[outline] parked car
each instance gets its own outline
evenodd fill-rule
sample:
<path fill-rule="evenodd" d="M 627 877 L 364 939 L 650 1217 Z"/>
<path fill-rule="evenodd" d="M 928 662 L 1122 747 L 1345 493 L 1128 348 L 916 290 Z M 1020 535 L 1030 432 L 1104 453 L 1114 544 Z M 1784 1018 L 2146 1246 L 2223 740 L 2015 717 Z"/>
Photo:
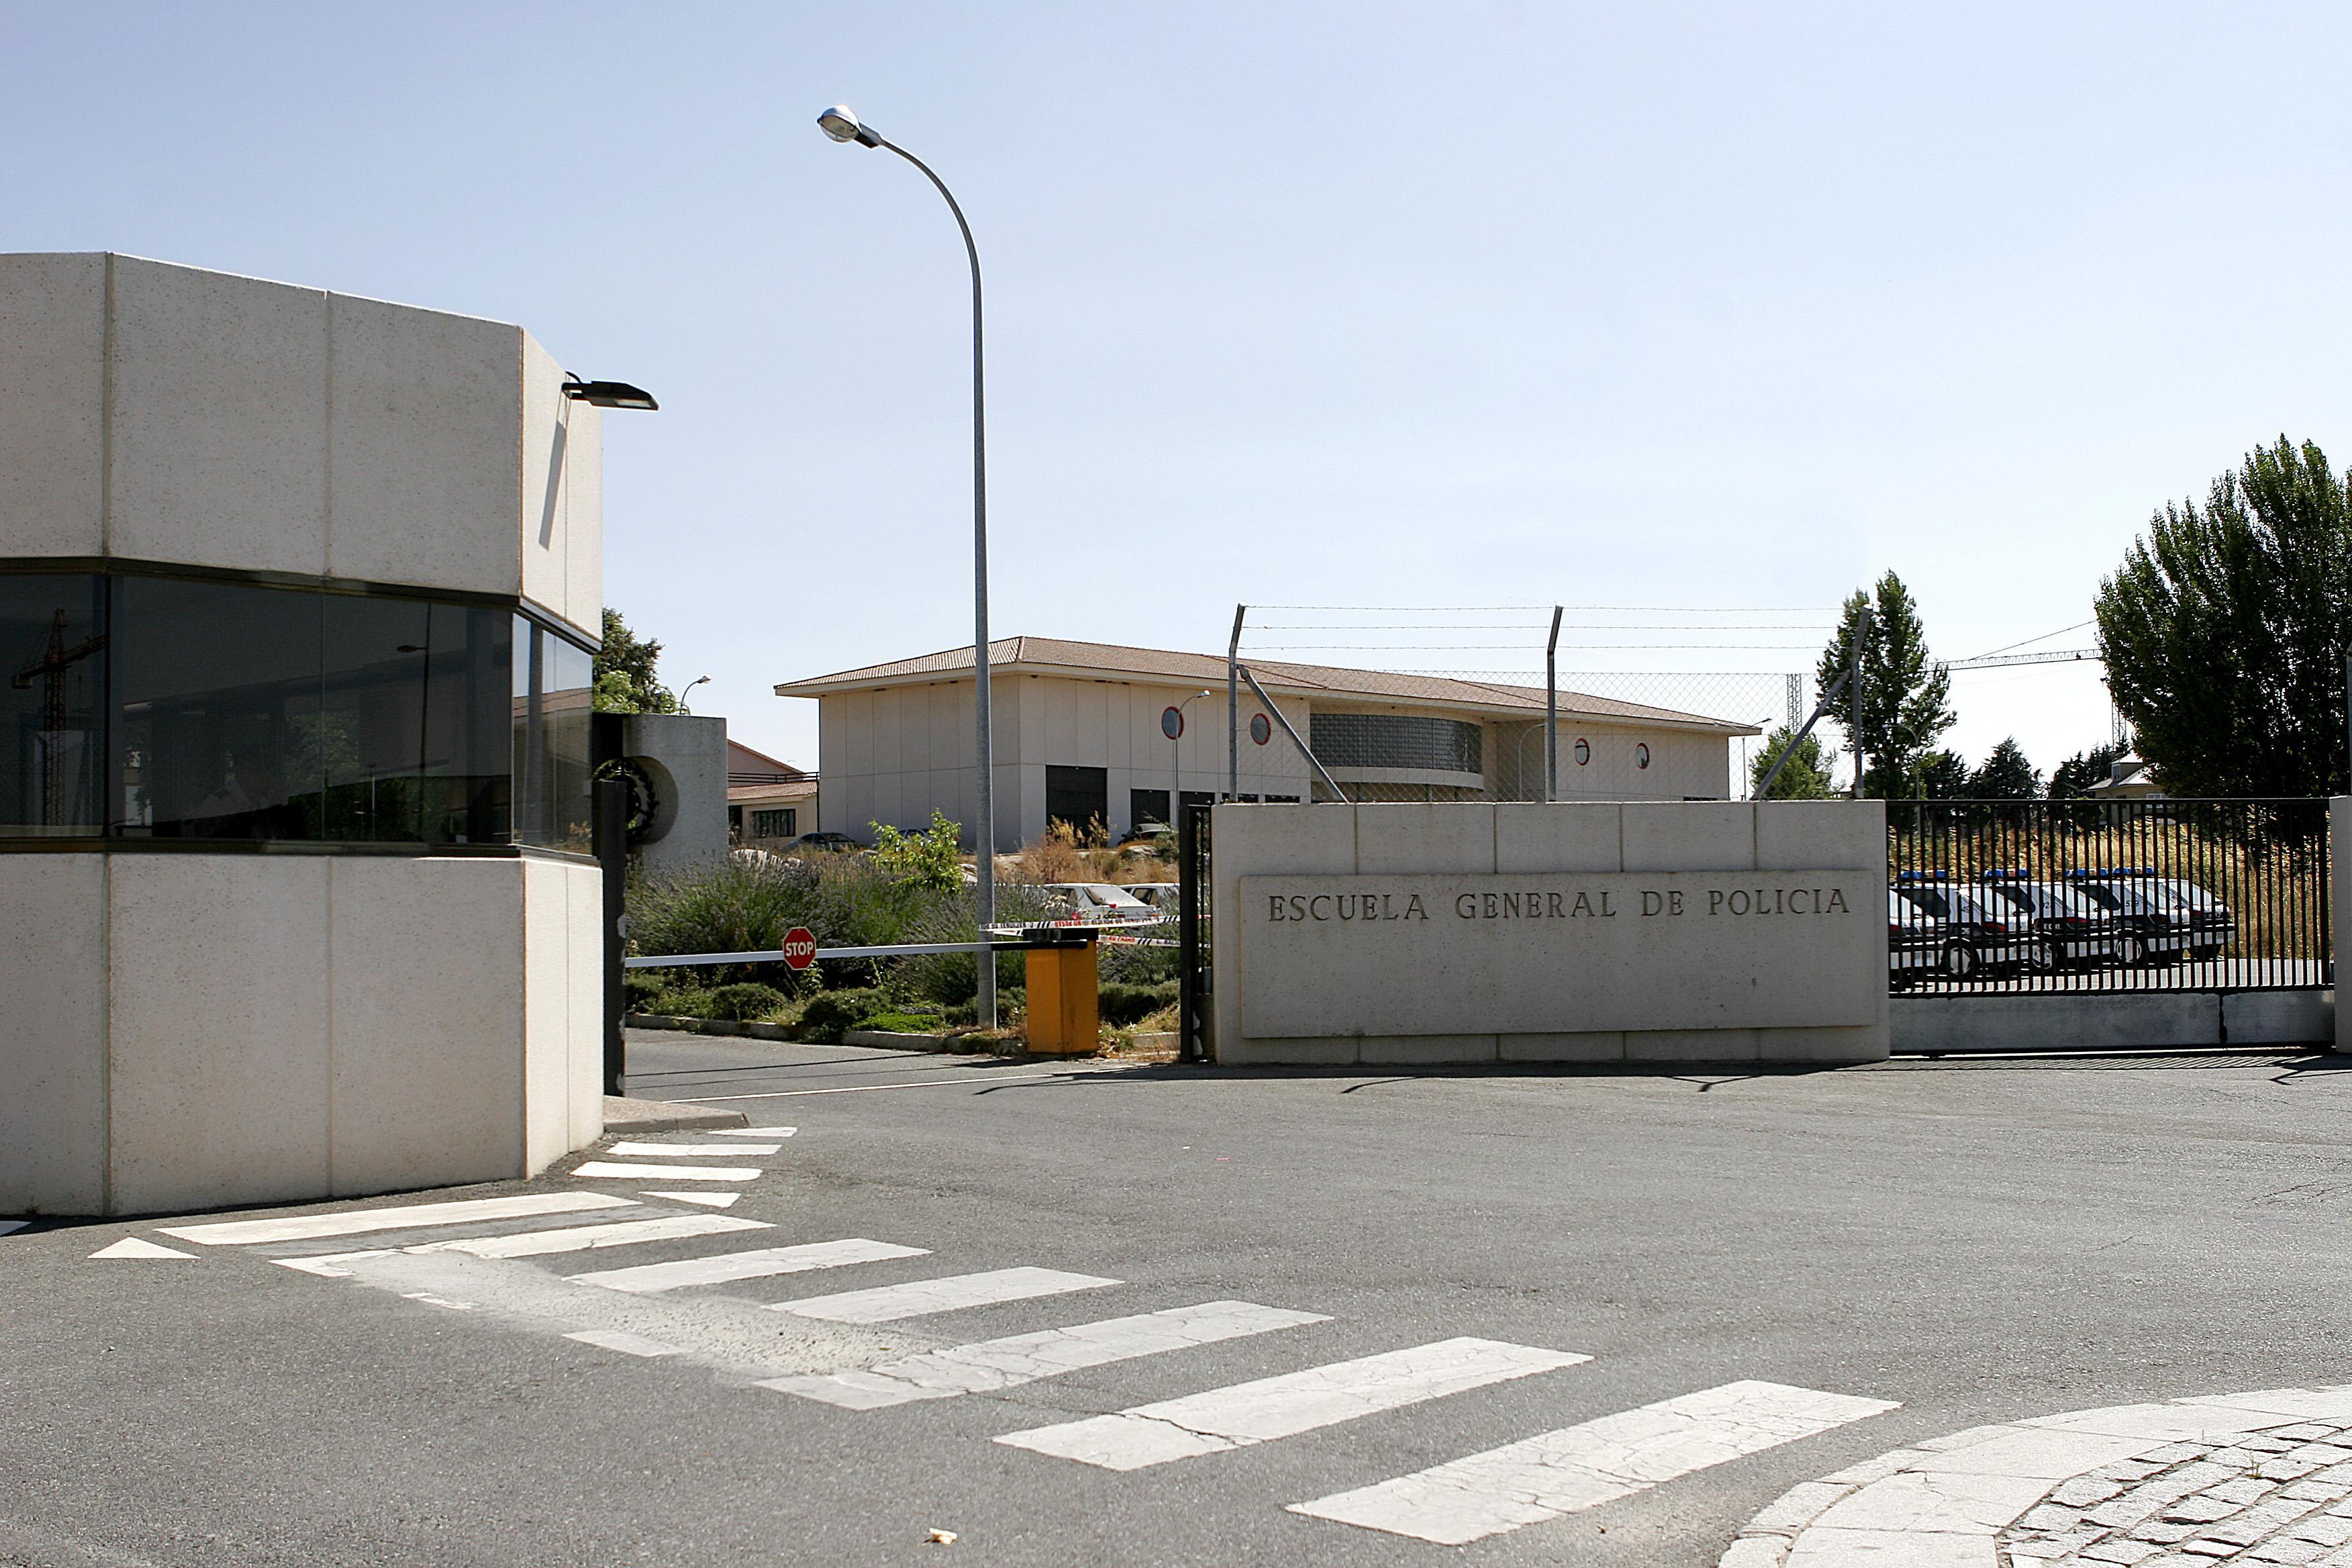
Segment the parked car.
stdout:
<path fill-rule="evenodd" d="M 1154 920 L 1160 917 L 1152 906 L 1120 887 L 1106 883 L 1062 883 L 1044 885 L 1049 900 L 1048 908 L 1056 919 L 1075 920 L 1089 923 Z"/>
<path fill-rule="evenodd" d="M 2200 962 L 2213 961 L 2238 934 L 2234 916 L 2229 906 L 2216 895 L 2190 880 L 2158 877 L 2152 868 L 2092 874 L 2111 885 L 2129 886 L 2161 901 L 2189 918 L 2189 940 L 2184 950 L 2189 958 Z"/>
<path fill-rule="evenodd" d="M 1944 941 L 1938 921 L 1895 889 L 1888 889 L 1888 965 L 1890 984 L 1896 989 L 1906 988 L 1935 974 L 1939 968 Z"/>
<path fill-rule="evenodd" d="M 2175 964 L 2198 943 L 2194 913 L 2160 889 L 2152 879 L 2077 871 L 2069 876 L 2087 897 L 2111 912 L 2117 923 L 2120 961 L 2131 966 Z"/>
<path fill-rule="evenodd" d="M 1944 872 L 1901 874 L 1895 890 L 1939 923 L 1942 946 L 1939 966 L 1947 980 L 1966 980 L 1981 972 L 2014 970 L 2031 962 L 2032 917 L 2004 903 L 1992 903 L 1949 881 Z"/>
<path fill-rule="evenodd" d="M 1998 910 L 2005 905 L 2029 916 L 2032 931 L 2027 959 L 2028 967 L 2039 973 L 2053 973 L 2069 965 L 2084 966 L 2118 958 L 2118 938 L 2115 916 L 2075 887 L 2063 882 L 2028 879 L 2021 873 L 1992 872 L 1969 890 L 1982 902 Z"/>
<path fill-rule="evenodd" d="M 1181 883 L 1160 882 L 1150 883 L 1123 884 L 1123 889 L 1163 915 L 1174 915 L 1178 910 L 1181 889 Z"/>
<path fill-rule="evenodd" d="M 858 849 L 864 847 L 858 841 L 843 833 L 829 831 L 819 831 L 802 835 L 794 842 L 803 847 L 837 852 Z"/>

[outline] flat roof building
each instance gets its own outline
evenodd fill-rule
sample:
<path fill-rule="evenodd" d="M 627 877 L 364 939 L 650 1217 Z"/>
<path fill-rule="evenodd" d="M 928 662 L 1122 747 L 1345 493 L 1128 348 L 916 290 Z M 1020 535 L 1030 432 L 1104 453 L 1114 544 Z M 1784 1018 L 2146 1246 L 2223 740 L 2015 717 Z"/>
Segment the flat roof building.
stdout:
<path fill-rule="evenodd" d="M 1100 825 L 1113 837 L 1170 818 L 1172 800 L 1206 802 L 1228 786 L 1227 665 L 1220 656 L 1020 636 L 991 643 L 998 850 L 1010 850 L 1045 833 L 1050 821 Z M 1543 688 L 1254 659 L 1246 661 L 1275 707 L 1354 801 L 1535 800 L 1544 798 Z M 976 818 L 972 650 L 968 647 L 777 685 L 776 694 L 820 702 L 821 829 L 867 838 L 873 823 L 917 827 L 936 809 L 968 827 Z M 1562 690 L 1559 695 L 1559 798 L 1570 800 L 1723 799 L 1733 794 L 1730 740 L 1759 733 L 1754 725 Z M 1329 791 L 1244 683 L 1234 724 L 1240 798 L 1277 802 L 1328 798 Z"/>

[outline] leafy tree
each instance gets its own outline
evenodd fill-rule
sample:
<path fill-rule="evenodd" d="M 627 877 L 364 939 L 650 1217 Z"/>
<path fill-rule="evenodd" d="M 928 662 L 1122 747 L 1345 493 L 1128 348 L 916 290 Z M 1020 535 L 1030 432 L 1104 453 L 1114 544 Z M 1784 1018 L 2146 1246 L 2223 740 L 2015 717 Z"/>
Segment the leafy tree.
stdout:
<path fill-rule="evenodd" d="M 1927 752 L 1913 773 L 1914 794 L 1930 799 L 1958 799 L 1969 797 L 1970 772 L 1962 757 L 1948 750 L 1939 749 Z"/>
<path fill-rule="evenodd" d="M 628 628 L 619 611 L 608 606 L 603 610 L 603 643 L 593 663 L 595 711 L 627 713 L 679 711 L 677 697 L 658 681 L 656 666 L 663 647 L 658 641 L 639 638 Z"/>
<path fill-rule="evenodd" d="M 1938 738 L 1957 721 L 1948 705 L 1948 674 L 1944 665 L 1931 660 L 1915 600 L 1891 570 L 1869 591 L 1858 590 L 1845 602 L 1841 627 L 1823 653 L 1816 673 L 1818 689 L 1824 691 L 1848 668 L 1859 640 L 1862 689 L 1857 742 L 1865 754 L 1864 794 L 1872 797 L 1891 798 L 1911 794 L 1916 772 Z M 1853 692 L 1842 692 L 1833 713 L 1853 731 Z"/>
<path fill-rule="evenodd" d="M 2069 758 L 2052 771 L 2048 787 L 2048 797 L 2054 800 L 2087 797 L 2092 785 L 2105 783 L 2111 776 L 2113 763 L 2130 750 L 2102 743 Z"/>
<path fill-rule="evenodd" d="M 1833 750 L 1825 750 L 1818 734 L 1807 734 L 1773 783 L 1769 795 L 1759 798 L 1794 800 L 1817 800 L 1832 797 L 1831 779 L 1837 754 Z M 1793 731 L 1790 726 L 1781 725 L 1767 735 L 1751 765 L 1751 795 L 1759 789 L 1773 761 L 1788 744 Z"/>
<path fill-rule="evenodd" d="M 961 887 L 961 859 L 958 853 L 961 827 L 934 807 L 929 828 L 910 835 L 894 826 L 869 822 L 874 837 L 874 858 L 882 869 L 903 883 L 942 891 L 955 891 Z"/>
<path fill-rule="evenodd" d="M 2345 655 L 2352 646 L 2352 489 L 2336 478 L 2316 444 L 2292 446 L 2283 435 L 2274 447 L 2257 447 L 2236 470 L 2213 480 L 2205 506 L 2166 504 L 2114 575 L 2102 582 L 2095 605 L 2110 694 L 2136 731 L 2137 749 L 2172 793 L 2192 795 L 2305 795 L 2341 793 L 2347 784 Z"/>
<path fill-rule="evenodd" d="M 1968 797 L 1981 800 L 2032 800 L 2042 795 L 2042 779 L 2013 738 L 2005 738 L 1991 750 L 1984 763 L 1968 776 Z"/>

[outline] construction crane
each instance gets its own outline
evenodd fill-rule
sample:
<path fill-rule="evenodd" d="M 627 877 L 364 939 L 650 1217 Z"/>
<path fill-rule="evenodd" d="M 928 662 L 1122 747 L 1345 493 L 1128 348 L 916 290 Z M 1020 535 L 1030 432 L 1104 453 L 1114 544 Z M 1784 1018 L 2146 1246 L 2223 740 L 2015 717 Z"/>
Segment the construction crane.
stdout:
<path fill-rule="evenodd" d="M 56 610 L 44 651 L 13 675 L 10 687 L 17 690 L 28 690 L 37 678 L 44 682 L 42 718 L 45 796 L 42 810 L 43 826 L 62 826 L 67 720 L 66 677 L 70 666 L 103 649 L 108 639 L 102 633 L 69 646 L 66 640 L 68 612 L 62 608 Z"/>
<path fill-rule="evenodd" d="M 1999 655 L 1945 662 L 1945 668 L 1952 671 L 2013 666 L 2076 662 L 2097 662 L 2102 658 L 2096 649 L 2066 649 L 2032 653 Z"/>

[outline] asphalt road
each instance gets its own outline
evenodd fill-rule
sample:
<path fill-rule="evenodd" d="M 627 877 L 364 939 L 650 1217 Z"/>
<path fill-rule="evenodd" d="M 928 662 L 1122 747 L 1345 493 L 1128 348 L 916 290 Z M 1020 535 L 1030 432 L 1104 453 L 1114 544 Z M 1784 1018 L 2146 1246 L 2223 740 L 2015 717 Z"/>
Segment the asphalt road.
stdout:
<path fill-rule="evenodd" d="M 175 1220 L 35 1225 L 0 1237 L 0 1335 L 9 1397 L 0 1420 L 0 1563 L 60 1567 L 203 1564 L 1713 1564 L 1740 1524 L 1789 1486 L 1918 1438 L 2056 1410 L 2268 1386 L 2352 1382 L 2344 1284 L 2352 1258 L 2351 1062 L 2315 1057 L 1975 1059 L 1758 1076 L 1521 1071 L 1454 1074 L 1096 1068 L 667 1036 L 635 1037 L 633 1093 L 716 1100 L 796 1131 L 740 1184 L 568 1177 L 281 1212 L 593 1191 L 628 1195 L 640 1214 L 718 1214 L 773 1227 L 514 1259 L 394 1251 L 326 1278 L 269 1257 L 400 1247 L 443 1232 L 217 1246 L 165 1235 Z M 1286 1508 L 1744 1379 L 1900 1405 L 1457 1548 L 1289 1511 Z M 1464 1336 L 1592 1358 L 1129 1471 L 994 1441 L 1003 1436 Z M 1228 1300 L 1323 1319 L 946 1398 L 856 1410 L 754 1385 L 936 1349 Z M 840 1238 L 926 1250 L 832 1269 L 632 1296 L 563 1282 L 571 1273 Z M 863 1324 L 761 1310 L 777 1301 L 1017 1268 L 1092 1276 L 1086 1288 Z M 583 1321 L 679 1345 L 652 1360 L 562 1337 Z M 89 1259 L 125 1236 L 197 1254 L 193 1259 Z M 568 1217 L 448 1228 L 473 1237 L 566 1226 Z M 722 1210 L 646 1194 L 738 1191 Z"/>

